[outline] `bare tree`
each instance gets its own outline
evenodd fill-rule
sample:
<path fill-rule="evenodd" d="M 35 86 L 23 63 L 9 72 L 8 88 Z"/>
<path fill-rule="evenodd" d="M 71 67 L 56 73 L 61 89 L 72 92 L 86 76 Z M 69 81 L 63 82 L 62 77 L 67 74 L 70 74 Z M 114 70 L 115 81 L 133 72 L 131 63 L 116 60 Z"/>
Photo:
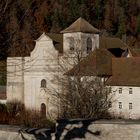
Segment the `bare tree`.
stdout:
<path fill-rule="evenodd" d="M 61 90 L 57 91 L 54 95 L 58 98 L 60 102 L 59 107 L 60 111 L 59 118 L 86 118 L 97 119 L 105 117 L 109 117 L 109 115 L 108 111 L 111 105 L 111 100 L 112 98 L 109 91 L 109 88 L 104 85 L 102 77 L 92 76 L 84 76 L 80 74 L 80 64 L 83 59 L 86 59 L 84 53 L 80 50 L 76 49 L 73 53 L 73 54 L 68 55 L 69 53 L 64 55 L 61 59 L 59 64 L 60 68 L 60 74 L 58 78 L 59 85 L 62 85 Z M 72 76 L 62 75 L 62 73 L 65 73 L 68 69 L 72 68 L 76 63 L 77 70 Z"/>

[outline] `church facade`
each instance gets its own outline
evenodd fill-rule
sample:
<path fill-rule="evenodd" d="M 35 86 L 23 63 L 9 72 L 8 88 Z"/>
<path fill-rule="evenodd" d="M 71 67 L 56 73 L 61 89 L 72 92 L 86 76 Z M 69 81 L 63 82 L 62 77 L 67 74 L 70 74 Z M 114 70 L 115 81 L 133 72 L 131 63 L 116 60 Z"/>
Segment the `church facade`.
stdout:
<path fill-rule="evenodd" d="M 43 33 L 35 42 L 36 42 L 35 46 L 33 50 L 30 54 L 30 56 L 24 57 L 8 57 L 7 60 L 7 102 L 20 102 L 24 104 L 26 108 L 31 109 L 37 110 L 46 109 L 46 115 L 53 116 L 57 114 L 58 108 L 56 108 L 55 104 L 58 104 L 56 98 L 52 98 L 52 94 L 61 90 L 61 85 L 58 84 L 58 76 L 64 74 L 59 70 L 60 64 L 60 59 L 62 60 L 64 55 L 73 52 L 75 48 L 82 49 L 86 54 L 90 49 L 94 49 L 92 47 L 88 48 L 84 48 L 84 47 L 88 41 L 90 44 L 93 42 L 94 47 L 99 47 L 99 31 L 95 28 L 91 26 L 88 22 L 81 18 L 79 18 L 70 28 L 63 31 L 59 34 L 47 34 Z M 68 31 L 74 28 L 72 32 Z M 75 39 L 77 43 L 73 43 Z"/>
<path fill-rule="evenodd" d="M 35 42 L 36 42 L 35 46 L 32 52 L 30 52 L 30 56 L 24 57 L 7 57 L 7 102 L 12 102 L 16 101 L 20 102 L 24 104 L 26 108 L 40 111 L 45 110 L 46 115 L 51 117 L 59 113 L 59 102 L 57 98 L 53 98 L 56 96 L 51 96 L 57 92 L 61 92 L 63 86 L 59 84 L 58 77 L 63 75 L 65 73 L 60 68 L 60 64 L 64 58 L 65 60 L 67 56 L 72 56 L 74 51 L 81 50 L 86 57 L 83 59 L 88 59 L 89 55 L 96 55 L 99 60 L 96 64 L 99 66 L 98 69 L 94 70 L 91 65 L 86 68 L 94 71 L 94 76 L 106 76 L 108 80 L 106 81 L 106 85 L 112 87 L 112 92 L 115 93 L 116 101 L 112 108 L 116 110 L 114 113 L 121 114 L 123 115 L 134 111 L 133 115 L 129 115 L 129 117 L 136 117 L 135 114 L 138 114 L 137 117 L 140 116 L 140 106 L 138 93 L 140 88 L 139 89 L 138 82 L 133 81 L 133 85 L 131 82 L 131 78 L 134 79 L 133 75 L 129 80 L 124 78 L 125 84 L 119 82 L 117 78 L 118 83 L 114 82 L 116 78 L 116 75 L 124 74 L 125 70 L 120 71 L 120 73 L 115 72 L 114 68 L 116 67 L 116 61 L 124 59 L 126 67 L 130 67 L 126 63 L 132 58 L 139 55 L 134 50 L 130 50 L 128 46 L 119 39 L 115 38 L 104 37 L 100 36 L 100 31 L 83 19 L 80 18 L 74 22 L 74 23 L 64 30 L 59 33 L 61 34 L 47 34 L 43 33 Z M 67 74 L 72 77 L 74 68 L 70 67 L 70 73 Z M 87 73 L 86 76 L 91 76 L 84 68 L 82 73 Z M 133 93 L 128 98 L 126 91 Z M 129 84 L 126 82 L 130 80 Z M 92 51 L 93 53 L 88 54 Z M 133 60 L 134 62 L 138 60 Z M 135 74 L 140 74 L 139 72 Z M 114 59 L 116 60 L 114 63 Z M 132 87 L 135 86 L 135 88 Z"/>

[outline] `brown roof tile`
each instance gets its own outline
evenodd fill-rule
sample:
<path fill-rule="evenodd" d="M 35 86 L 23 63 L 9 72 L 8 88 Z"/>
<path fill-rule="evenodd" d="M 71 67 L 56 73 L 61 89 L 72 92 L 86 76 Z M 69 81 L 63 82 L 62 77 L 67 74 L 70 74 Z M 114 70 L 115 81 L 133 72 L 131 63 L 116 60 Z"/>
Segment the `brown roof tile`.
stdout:
<path fill-rule="evenodd" d="M 140 86 L 140 57 L 130 57 L 128 58 L 113 58 L 112 61 L 112 76 L 106 81 L 106 85 L 115 86 Z"/>
<path fill-rule="evenodd" d="M 94 27 L 84 19 L 80 17 L 81 18 L 79 18 L 67 28 L 60 32 L 61 33 L 66 33 L 77 32 L 92 33 L 96 33 L 97 34 L 101 32 L 96 28 Z"/>
<path fill-rule="evenodd" d="M 53 41 L 55 48 L 55 49 L 59 51 L 59 53 L 63 53 L 63 35 L 62 34 L 50 33 L 45 34 L 48 35 Z"/>
<path fill-rule="evenodd" d="M 100 37 L 99 40 L 99 47 L 102 48 L 107 48 L 105 49 L 114 48 L 119 48 L 123 49 L 124 47 L 124 49 L 128 48 L 128 45 L 123 42 L 123 41 L 118 38 L 104 37 Z"/>
<path fill-rule="evenodd" d="M 73 76 L 77 75 L 88 76 L 95 76 L 99 75 L 97 76 L 111 75 L 111 58 L 114 57 L 110 52 L 105 49 L 97 49 L 92 52 L 78 64 L 79 65 L 74 66 L 74 68 L 67 72 L 66 75 Z"/>

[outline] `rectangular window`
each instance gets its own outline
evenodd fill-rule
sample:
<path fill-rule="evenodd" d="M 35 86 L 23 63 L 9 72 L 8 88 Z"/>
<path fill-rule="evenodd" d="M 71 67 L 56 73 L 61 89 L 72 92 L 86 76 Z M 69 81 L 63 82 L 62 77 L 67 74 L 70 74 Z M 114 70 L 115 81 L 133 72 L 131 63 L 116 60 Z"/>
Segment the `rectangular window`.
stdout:
<path fill-rule="evenodd" d="M 70 51 L 74 51 L 74 39 L 75 38 L 71 37 L 66 38 L 68 39 L 69 47 Z"/>
<path fill-rule="evenodd" d="M 132 88 L 129 88 L 129 94 L 132 94 L 133 93 Z"/>
<path fill-rule="evenodd" d="M 134 107 L 132 107 L 132 103 L 129 103 L 129 108 L 130 110 Z"/>
<path fill-rule="evenodd" d="M 122 102 L 119 102 L 119 109 L 122 109 Z"/>
<path fill-rule="evenodd" d="M 122 94 L 122 88 L 119 88 L 119 94 Z"/>

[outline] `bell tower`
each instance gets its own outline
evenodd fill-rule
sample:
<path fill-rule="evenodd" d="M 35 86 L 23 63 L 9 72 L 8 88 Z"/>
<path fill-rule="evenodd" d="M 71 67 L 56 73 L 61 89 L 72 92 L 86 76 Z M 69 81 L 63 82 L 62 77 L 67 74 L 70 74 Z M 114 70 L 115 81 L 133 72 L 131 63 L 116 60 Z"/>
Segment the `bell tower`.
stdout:
<path fill-rule="evenodd" d="M 72 53 L 77 50 L 80 50 L 85 53 L 83 54 L 88 54 L 89 52 L 94 50 L 95 48 L 99 48 L 99 35 L 100 31 L 87 22 L 86 20 L 80 17 L 81 18 L 79 18 L 67 28 L 60 32 L 61 33 L 63 33 L 63 45 L 64 53 L 69 52 L 67 53 Z"/>

